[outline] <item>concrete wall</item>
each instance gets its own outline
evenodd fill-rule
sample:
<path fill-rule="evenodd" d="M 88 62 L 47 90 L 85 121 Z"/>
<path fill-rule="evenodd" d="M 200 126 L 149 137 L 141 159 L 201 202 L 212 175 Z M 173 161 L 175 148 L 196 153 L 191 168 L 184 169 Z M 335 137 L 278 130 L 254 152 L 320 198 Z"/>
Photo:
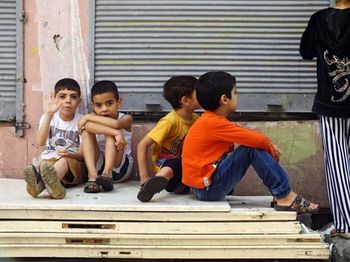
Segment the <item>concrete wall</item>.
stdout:
<path fill-rule="evenodd" d="M 88 0 L 24 0 L 24 6 L 27 18 L 24 28 L 25 32 L 24 41 L 24 73 L 26 81 L 24 85 L 25 121 L 30 124 L 31 128 L 25 130 L 25 134 L 23 138 L 16 137 L 14 126 L 0 124 L 0 173 L 0 177 L 13 178 L 22 178 L 22 167 L 31 162 L 32 158 L 38 156 L 42 150 L 35 145 L 35 135 L 37 131 L 39 119 L 45 108 L 45 98 L 50 94 L 56 81 L 64 77 L 70 77 L 75 79 L 80 83 L 84 100 L 85 102 L 88 90 L 89 73 L 87 64 L 88 58 L 87 40 L 88 36 Z M 323 167 L 322 150 L 319 137 L 319 128 L 317 121 L 284 121 L 282 122 L 264 122 L 240 123 L 244 126 L 258 129 L 271 138 L 282 151 L 281 165 L 288 171 L 294 189 L 312 200 L 320 202 L 322 206 L 328 206 Z M 236 189 L 235 193 L 250 195 L 264 195 L 269 194 L 251 169 L 248 174 Z M 134 123 L 133 155 L 134 155 L 137 142 L 153 127 L 155 123 Z M 80 112 L 85 113 L 86 103 L 82 103 Z M 137 177 L 137 166 L 134 166 L 134 173 Z"/>
<path fill-rule="evenodd" d="M 324 170 L 322 146 L 320 138 L 319 127 L 318 121 L 273 121 L 271 122 L 238 122 L 242 126 L 258 130 L 269 137 L 282 153 L 280 163 L 290 176 L 290 181 L 293 188 L 296 192 L 301 194 L 309 199 L 320 203 L 322 207 L 328 207 L 328 201 L 327 197 Z M 260 179 L 255 173 L 253 168 L 250 168 L 247 174 L 236 188 L 234 193 L 238 195 L 269 195 L 269 192 L 262 183 Z M 154 123 L 136 123 L 134 126 L 133 151 L 135 154 L 136 144 L 154 125 Z M 137 166 L 134 166 L 134 172 L 137 176 Z"/>
<path fill-rule="evenodd" d="M 39 120 L 45 108 L 45 98 L 49 96 L 53 89 L 54 84 L 60 79 L 66 77 L 70 77 L 76 79 L 80 84 L 82 89 L 83 99 L 86 102 L 87 86 L 89 75 L 87 67 L 88 1 L 84 0 L 78 0 L 74 1 L 68 0 L 24 0 L 24 8 L 27 19 L 24 25 L 24 110 L 25 116 L 24 121 L 30 124 L 31 128 L 25 130 L 25 136 L 22 138 L 16 137 L 14 127 L 7 125 L 0 125 L 0 170 L 0 177 L 20 177 L 22 167 L 31 162 L 31 159 L 39 154 L 41 149 L 35 145 L 35 134 L 37 130 Z M 85 112 L 86 105 L 84 101 L 79 110 Z"/>

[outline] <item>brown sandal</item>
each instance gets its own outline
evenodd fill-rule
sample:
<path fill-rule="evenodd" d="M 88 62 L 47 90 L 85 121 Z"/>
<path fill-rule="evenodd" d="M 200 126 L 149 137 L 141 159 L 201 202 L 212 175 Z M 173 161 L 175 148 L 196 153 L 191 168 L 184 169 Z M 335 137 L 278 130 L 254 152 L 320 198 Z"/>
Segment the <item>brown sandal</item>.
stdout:
<path fill-rule="evenodd" d="M 319 207 L 312 209 L 310 206 L 311 202 L 307 200 L 302 197 L 303 196 L 297 195 L 296 197 L 290 206 L 281 206 L 276 203 L 273 208 L 277 211 L 294 211 L 298 213 L 299 214 L 312 213 L 316 213 L 319 209 Z"/>
<path fill-rule="evenodd" d="M 112 191 L 113 189 L 113 180 L 111 176 L 107 176 L 106 174 L 101 174 L 103 175 L 98 176 L 96 180 L 96 183 L 100 186 L 101 186 L 103 190 L 107 192 L 108 191 Z"/>
<path fill-rule="evenodd" d="M 98 193 L 102 192 L 102 190 L 101 186 L 96 183 L 96 181 L 88 181 L 88 183 L 84 189 L 84 192 L 87 193 Z"/>

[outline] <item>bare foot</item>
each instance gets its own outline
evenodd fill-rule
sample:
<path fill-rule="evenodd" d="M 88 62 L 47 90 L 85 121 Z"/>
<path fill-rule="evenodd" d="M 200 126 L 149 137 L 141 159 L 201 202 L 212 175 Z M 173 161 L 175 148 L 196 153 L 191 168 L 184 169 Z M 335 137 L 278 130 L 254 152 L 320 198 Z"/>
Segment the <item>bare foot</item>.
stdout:
<path fill-rule="evenodd" d="M 299 213 L 307 213 L 314 212 L 318 211 L 319 207 L 319 205 L 311 202 L 305 199 L 301 196 L 292 191 L 286 197 L 277 200 L 277 205 L 275 205 L 275 210 L 282 211 L 295 211 Z"/>

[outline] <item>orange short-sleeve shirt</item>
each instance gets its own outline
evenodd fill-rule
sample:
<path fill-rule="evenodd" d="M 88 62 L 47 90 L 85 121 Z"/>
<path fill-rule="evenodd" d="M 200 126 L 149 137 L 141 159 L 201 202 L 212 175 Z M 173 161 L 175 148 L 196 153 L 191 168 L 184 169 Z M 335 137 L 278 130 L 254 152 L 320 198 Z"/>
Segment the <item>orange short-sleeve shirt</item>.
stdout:
<path fill-rule="evenodd" d="M 215 169 L 214 163 L 218 161 L 225 153 L 232 150 L 234 145 L 237 144 L 265 150 L 275 158 L 276 156 L 275 148 L 269 139 L 257 131 L 241 127 L 225 118 L 224 116 L 221 116 L 209 111 L 205 111 L 189 130 L 184 142 L 182 156 L 182 163 L 183 175 L 182 182 L 190 187 L 199 188 L 205 188 L 204 180 L 208 179 L 210 183 L 210 178 Z"/>

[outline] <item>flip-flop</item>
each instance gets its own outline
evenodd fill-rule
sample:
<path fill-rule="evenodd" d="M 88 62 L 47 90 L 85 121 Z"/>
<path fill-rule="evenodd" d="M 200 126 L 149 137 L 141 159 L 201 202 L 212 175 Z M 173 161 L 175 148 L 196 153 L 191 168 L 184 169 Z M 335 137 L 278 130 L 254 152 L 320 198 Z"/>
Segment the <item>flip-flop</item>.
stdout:
<path fill-rule="evenodd" d="M 274 204 L 274 209 L 277 211 L 294 211 L 298 213 L 298 214 L 313 213 L 317 213 L 319 209 L 319 207 L 318 207 L 315 209 L 311 209 L 310 206 L 311 202 L 307 200 L 302 197 L 303 196 L 297 195 L 291 205 L 287 206 L 282 206 L 277 204 Z"/>
<path fill-rule="evenodd" d="M 112 177 L 108 176 L 104 174 L 101 175 L 96 178 L 96 183 L 100 186 L 101 186 L 104 191 L 108 192 L 113 190 L 113 181 Z"/>
<path fill-rule="evenodd" d="M 102 190 L 101 186 L 96 183 L 96 181 L 89 181 L 86 183 L 88 183 L 84 189 L 84 192 L 87 193 L 98 193 L 102 192 Z"/>
<path fill-rule="evenodd" d="M 274 208 L 275 205 L 277 205 L 277 200 L 274 200 L 270 202 L 270 207 L 273 208 Z"/>
<path fill-rule="evenodd" d="M 159 176 L 155 176 L 151 178 L 148 181 L 142 185 L 140 190 L 137 196 L 138 200 L 140 200 L 142 202 L 149 202 L 155 194 L 165 189 L 168 183 L 168 181 L 165 177 Z"/>

